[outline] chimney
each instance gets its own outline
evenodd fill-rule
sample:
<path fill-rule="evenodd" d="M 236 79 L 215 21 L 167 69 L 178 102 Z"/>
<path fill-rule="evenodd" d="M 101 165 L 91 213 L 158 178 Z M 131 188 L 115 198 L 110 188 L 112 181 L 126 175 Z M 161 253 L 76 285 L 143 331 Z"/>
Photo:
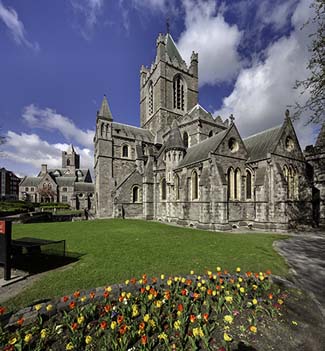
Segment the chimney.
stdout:
<path fill-rule="evenodd" d="M 41 174 L 46 174 L 47 172 L 47 164 L 42 164 L 41 167 L 42 167 L 41 170 Z"/>

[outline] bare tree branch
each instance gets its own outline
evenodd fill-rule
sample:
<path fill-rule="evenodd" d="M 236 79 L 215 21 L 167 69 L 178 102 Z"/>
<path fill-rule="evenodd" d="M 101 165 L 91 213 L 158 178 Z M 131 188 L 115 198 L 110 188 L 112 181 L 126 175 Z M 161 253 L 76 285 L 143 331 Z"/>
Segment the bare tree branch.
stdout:
<path fill-rule="evenodd" d="M 308 113 L 309 115 L 308 122 L 319 123 L 325 122 L 325 0 L 314 0 L 311 6 L 315 11 L 315 15 L 306 22 L 302 29 L 304 29 L 307 24 L 312 23 L 317 26 L 316 32 L 311 34 L 312 42 L 309 51 L 311 53 L 311 57 L 306 68 L 310 71 L 309 77 L 301 81 L 296 81 L 294 88 L 295 89 L 299 90 L 301 95 L 307 93 L 309 96 L 305 103 L 301 105 L 300 103 L 296 102 L 295 107 L 294 118 L 297 119 L 303 114 Z"/>

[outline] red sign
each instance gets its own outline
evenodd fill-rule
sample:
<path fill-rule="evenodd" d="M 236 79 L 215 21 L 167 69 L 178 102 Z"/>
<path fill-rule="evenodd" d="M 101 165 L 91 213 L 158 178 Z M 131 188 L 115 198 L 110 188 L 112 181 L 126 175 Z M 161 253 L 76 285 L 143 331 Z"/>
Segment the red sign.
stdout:
<path fill-rule="evenodd" d="M 6 230 L 6 224 L 5 226 L 6 222 L 4 221 L 0 221 L 0 234 L 5 234 Z"/>

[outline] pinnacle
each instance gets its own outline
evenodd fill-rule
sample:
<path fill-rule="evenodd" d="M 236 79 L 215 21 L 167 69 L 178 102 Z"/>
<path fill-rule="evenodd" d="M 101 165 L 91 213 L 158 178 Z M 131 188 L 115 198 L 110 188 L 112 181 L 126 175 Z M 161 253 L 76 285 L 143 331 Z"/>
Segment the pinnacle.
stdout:
<path fill-rule="evenodd" d="M 75 151 L 73 145 L 74 144 L 70 144 L 68 149 L 67 152 L 69 154 L 75 153 Z"/>
<path fill-rule="evenodd" d="M 99 117 L 110 120 L 112 121 L 113 119 L 112 114 L 109 107 L 106 95 L 104 95 L 101 106 L 100 110 L 97 115 Z"/>

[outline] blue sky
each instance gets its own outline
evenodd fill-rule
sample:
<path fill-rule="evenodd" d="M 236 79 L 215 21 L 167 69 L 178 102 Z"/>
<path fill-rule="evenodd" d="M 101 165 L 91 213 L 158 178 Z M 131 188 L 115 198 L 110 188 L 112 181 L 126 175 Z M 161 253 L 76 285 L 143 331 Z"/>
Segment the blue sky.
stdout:
<path fill-rule="evenodd" d="M 139 126 L 139 71 L 142 64 L 149 66 L 155 57 L 155 44 L 158 33 L 166 31 L 166 18 L 170 17 L 170 31 L 184 59 L 188 60 L 193 49 L 199 53 L 200 104 L 216 116 L 220 115 L 224 119 L 233 113 L 238 127 L 243 137 L 281 123 L 287 106 L 304 97 L 292 88 L 296 79 L 304 79 L 308 73 L 305 68 L 309 57 L 308 49 L 310 28 L 299 30 L 310 15 L 310 0 L 240 0 L 236 1 L 188 0 L 61 0 L 53 1 L 31 0 L 0 0 L 0 118 L 1 134 L 7 137 L 7 143 L 1 148 L 4 154 L 0 164 L 21 176 L 37 174 L 41 163 L 46 163 L 51 167 L 59 166 L 61 161 L 61 151 L 66 149 L 69 143 L 73 143 L 80 154 L 82 167 L 92 168 L 93 156 L 92 138 L 94 133 L 96 114 L 104 93 L 107 96 L 115 121 Z M 313 143 L 317 127 L 304 125 L 304 119 L 295 124 L 302 146 Z"/>

